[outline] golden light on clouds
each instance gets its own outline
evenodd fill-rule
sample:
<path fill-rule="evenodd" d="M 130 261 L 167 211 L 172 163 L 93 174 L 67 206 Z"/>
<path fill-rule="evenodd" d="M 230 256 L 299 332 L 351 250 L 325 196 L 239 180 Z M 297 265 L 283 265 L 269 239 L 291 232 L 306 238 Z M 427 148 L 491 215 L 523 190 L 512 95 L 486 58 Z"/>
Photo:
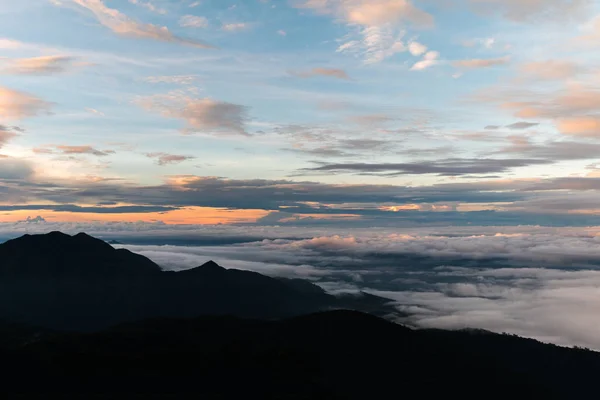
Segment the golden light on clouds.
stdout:
<path fill-rule="evenodd" d="M 190 207 L 188 208 L 165 212 L 141 213 L 89 213 L 59 212 L 48 210 L 38 210 L 34 211 L 28 210 L 23 210 L 4 213 L 0 213 L 0 222 L 13 222 L 24 221 L 29 217 L 33 217 L 39 215 L 48 221 L 61 222 L 88 222 L 92 221 L 107 222 L 119 221 L 122 222 L 161 222 L 174 225 L 189 224 L 209 225 L 218 224 L 251 223 L 269 214 L 269 211 L 259 210 L 232 210 L 219 208 L 197 207 Z"/>

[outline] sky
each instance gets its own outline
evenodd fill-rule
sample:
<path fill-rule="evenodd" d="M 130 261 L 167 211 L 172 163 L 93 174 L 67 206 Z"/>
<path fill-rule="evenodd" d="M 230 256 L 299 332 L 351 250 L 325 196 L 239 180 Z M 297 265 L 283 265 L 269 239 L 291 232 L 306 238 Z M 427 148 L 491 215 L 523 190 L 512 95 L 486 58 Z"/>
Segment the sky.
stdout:
<path fill-rule="evenodd" d="M 39 216 L 50 222 L 135 222 L 181 224 L 277 225 L 347 227 L 376 227 L 496 225 L 599 226 L 600 152 L 600 74 L 599 70 L 600 4 L 591 0 L 247 0 L 243 1 L 203 0 L 0 0 L 0 222 L 16 222 Z"/>
<path fill-rule="evenodd" d="M 0 0 L 0 242 L 27 233 L 86 232 L 147 256 L 169 271 L 194 267 L 212 258 L 226 267 L 253 270 L 269 275 L 308 278 L 332 293 L 363 291 L 387 297 L 409 318 L 401 322 L 423 327 L 454 328 L 472 327 L 517 334 L 563 345 L 580 345 L 600 350 L 600 256 L 600 39 L 600 1 L 589 0 Z"/>

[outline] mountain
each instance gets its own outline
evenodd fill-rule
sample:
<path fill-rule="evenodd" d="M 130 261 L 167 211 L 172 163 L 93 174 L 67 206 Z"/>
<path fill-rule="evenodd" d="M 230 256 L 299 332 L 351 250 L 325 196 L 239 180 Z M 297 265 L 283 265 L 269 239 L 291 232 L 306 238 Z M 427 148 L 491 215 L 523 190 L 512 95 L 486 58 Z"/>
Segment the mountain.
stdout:
<path fill-rule="evenodd" d="M 160 267 L 145 257 L 133 253 L 125 249 L 115 249 L 107 243 L 83 233 L 72 236 L 59 232 L 52 232 L 45 235 L 25 235 L 20 238 L 8 241 L 0 246 L 0 278 L 6 279 L 12 277 L 41 279 L 80 278 L 109 278 L 129 276 L 139 276 L 160 273 Z"/>
<path fill-rule="evenodd" d="M 497 335 L 482 331 L 412 330 L 370 315 L 349 311 L 332 311 L 275 321 L 263 321 L 224 317 L 204 317 L 193 319 L 156 319 L 121 325 L 108 330 L 91 334 L 53 333 L 33 342 L 0 350 L 4 365 L 11 365 L 3 373 L 3 393 L 32 397 L 59 394 L 67 398 L 119 398 L 302 399 L 435 398 L 440 396 L 471 399 L 516 397 L 554 399 L 593 398 L 597 390 L 596 377 L 600 369 L 600 354 L 579 349 L 568 349 L 507 335 Z"/>
<path fill-rule="evenodd" d="M 124 249 L 115 249 L 106 242 L 82 233 L 71 236 L 56 231 L 45 235 L 26 235 L 0 245 L 0 319 L 53 329 L 94 330 L 108 327 L 117 323 L 159 317 L 171 317 L 188 318 L 203 315 L 230 315 L 252 318 L 278 318 L 337 308 L 363 309 L 360 299 L 338 298 L 325 293 L 321 288 L 307 281 L 271 278 L 254 272 L 225 269 L 211 261 L 202 266 L 181 272 L 166 272 L 149 259 Z M 374 307 L 373 300 L 364 298 L 364 311 L 390 312 L 387 299 L 375 298 L 379 305 Z"/>

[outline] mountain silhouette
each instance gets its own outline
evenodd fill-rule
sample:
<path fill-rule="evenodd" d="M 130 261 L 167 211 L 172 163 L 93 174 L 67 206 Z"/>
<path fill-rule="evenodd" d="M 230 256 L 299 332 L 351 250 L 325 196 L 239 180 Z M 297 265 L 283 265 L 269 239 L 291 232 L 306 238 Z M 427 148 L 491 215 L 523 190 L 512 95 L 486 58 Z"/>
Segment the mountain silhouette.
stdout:
<path fill-rule="evenodd" d="M 271 278 L 254 272 L 226 269 L 211 261 L 199 267 L 179 272 L 162 271 L 159 266 L 147 258 L 124 249 L 116 249 L 106 242 L 82 233 L 72 236 L 57 232 L 44 235 L 26 235 L 0 245 L 0 319 L 54 329 L 95 330 L 123 322 L 160 317 L 188 318 L 203 315 L 228 315 L 251 318 L 280 318 L 336 308 L 349 308 L 384 314 L 390 311 L 389 300 L 376 297 L 337 297 L 329 295 L 319 287 L 307 281 Z"/>
<path fill-rule="evenodd" d="M 15 277 L 50 278 L 84 278 L 88 277 L 103 278 L 122 276 L 138 276 L 161 272 L 160 267 L 148 259 L 124 249 L 115 249 L 107 243 L 83 233 L 72 236 L 59 232 L 52 232 L 45 235 L 26 235 L 20 238 L 8 241 L 0 245 L 0 277 L 5 278 Z"/>
<path fill-rule="evenodd" d="M 9 345 L 0 346 L 0 355 L 7 368 L 3 374 L 3 393 L 27 395 L 39 394 L 45 398 L 50 394 L 59 394 L 63 397 L 127 399 L 133 398 L 288 399 L 344 399 L 436 397 L 442 396 L 472 399 L 513 397 L 555 399 L 592 398 L 597 391 L 596 377 L 600 367 L 600 354 L 580 349 L 568 349 L 507 335 L 498 335 L 483 331 L 413 330 L 370 315 L 349 311 L 331 311 L 275 321 L 263 321 L 225 317 L 204 317 L 193 319 L 155 319 L 125 324 L 94 334 L 47 333 L 32 341 L 32 334 L 20 329 L 27 343 L 15 344 L 15 328 Z"/>

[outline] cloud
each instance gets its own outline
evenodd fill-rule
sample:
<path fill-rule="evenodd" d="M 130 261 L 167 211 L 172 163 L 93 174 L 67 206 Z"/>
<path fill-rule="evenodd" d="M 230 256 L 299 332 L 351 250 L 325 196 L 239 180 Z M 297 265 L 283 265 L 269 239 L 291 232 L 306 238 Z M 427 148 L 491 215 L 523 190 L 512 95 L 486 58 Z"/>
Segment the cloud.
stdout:
<path fill-rule="evenodd" d="M 572 17 L 585 15 L 584 12 L 591 3 L 589 0 L 485 0 L 469 0 L 471 4 L 480 10 L 490 12 L 497 13 L 510 20 L 518 22 L 531 22 L 552 19 L 565 20 Z"/>
<path fill-rule="evenodd" d="M 158 111 L 165 117 L 181 119 L 187 123 L 186 132 L 192 132 L 226 134 L 237 134 L 247 136 L 249 135 L 246 129 L 246 124 L 248 120 L 247 111 L 247 107 L 240 105 L 216 100 L 209 98 L 197 99 L 185 96 L 158 95 L 139 99 L 137 103 L 147 110 Z"/>
<path fill-rule="evenodd" d="M 187 85 L 191 85 L 196 83 L 198 79 L 198 75 L 173 75 L 171 76 L 152 76 L 145 78 L 146 82 L 154 84 L 170 84 Z"/>
<path fill-rule="evenodd" d="M 570 141 L 559 141 L 537 144 L 531 142 L 528 137 L 520 136 L 509 137 L 513 145 L 501 149 L 495 153 L 500 154 L 518 154 L 522 156 L 551 160 L 578 160 L 593 159 L 597 158 L 598 151 L 600 151 L 600 144 L 592 143 L 585 143 Z"/>
<path fill-rule="evenodd" d="M 59 204 L 96 204 L 106 202 L 184 207 L 190 206 L 241 209 L 281 210 L 282 208 L 289 212 L 314 214 L 323 213 L 340 213 L 348 214 L 347 210 L 339 210 L 336 204 L 365 203 L 365 209 L 359 207 L 354 211 L 372 213 L 374 204 L 378 206 L 385 203 L 400 204 L 407 202 L 413 203 L 450 202 L 480 202 L 513 201 L 525 198 L 525 193 L 508 192 L 504 193 L 498 192 L 496 187 L 490 190 L 487 186 L 479 187 L 437 187 L 413 188 L 389 185 L 331 185 L 312 182 L 299 182 L 287 180 L 236 180 L 194 176 L 173 176 L 161 185 L 144 186 L 103 179 L 97 180 L 64 180 L 24 181 L 18 186 L 9 187 L 4 193 L 8 196 L 27 196 L 35 199 L 39 203 L 53 202 Z M 385 215 L 388 219 L 390 214 L 375 210 L 375 213 Z M 320 203 L 329 205 L 321 208 Z M 311 206 L 305 202 L 316 204 Z"/>
<path fill-rule="evenodd" d="M 9 74 L 28 75 L 45 75 L 62 73 L 68 70 L 72 65 L 73 58 L 65 56 L 40 56 L 42 57 L 27 58 L 11 60 L 2 72 Z"/>
<path fill-rule="evenodd" d="M 0 158 L 0 182 L 3 180 L 17 180 L 28 179 L 32 177 L 34 173 L 33 167 L 29 162 L 22 160 L 11 158 Z M 0 193 L 4 192 L 2 187 L 0 184 Z M 4 198 L 2 200 L 4 201 L 9 200 Z"/>
<path fill-rule="evenodd" d="M 104 113 L 96 109 L 90 108 L 85 108 L 85 110 L 91 114 L 96 115 L 94 116 L 105 117 L 106 115 Z"/>
<path fill-rule="evenodd" d="M 348 118 L 348 120 L 356 124 L 370 127 L 387 123 L 395 119 L 385 114 L 367 114 L 365 115 L 353 115 Z"/>
<path fill-rule="evenodd" d="M 598 38 L 600 38 L 600 15 L 597 15 L 588 22 L 584 28 L 584 34 L 576 38 L 576 43 L 580 44 L 580 43 L 589 45 L 594 46 L 597 44 Z"/>
<path fill-rule="evenodd" d="M 504 65 L 508 64 L 510 61 L 510 56 L 497 58 L 489 59 L 472 59 L 455 61 L 452 63 L 455 67 L 460 68 L 474 69 L 483 68 L 487 68 L 495 66 Z"/>
<path fill-rule="evenodd" d="M 496 39 L 492 37 L 487 37 L 489 38 L 483 38 L 466 40 L 461 43 L 464 47 L 473 47 L 477 45 L 480 45 L 487 49 L 489 49 L 493 48 L 496 43 Z"/>
<path fill-rule="evenodd" d="M 429 51 L 424 55 L 422 60 L 414 64 L 410 69 L 414 71 L 419 71 L 424 70 L 438 64 L 439 60 L 440 53 L 436 51 Z"/>
<path fill-rule="evenodd" d="M 564 134 L 577 136 L 590 137 L 600 137 L 600 117 L 581 117 L 577 118 L 570 118 L 560 119 L 557 124 L 559 131 Z"/>
<path fill-rule="evenodd" d="M 433 16 L 422 10 L 414 6 L 411 1 L 407 0 L 303 0 L 296 3 L 296 7 L 312 9 L 317 12 L 323 14 L 331 14 L 344 19 L 347 23 L 368 26 L 378 26 L 391 23 L 406 22 L 419 26 L 426 27 L 431 27 L 434 22 Z"/>
<path fill-rule="evenodd" d="M 308 148 L 301 145 L 291 149 L 285 149 L 283 150 L 288 151 L 305 154 L 315 157 L 330 158 L 341 158 L 354 156 L 354 154 L 349 153 L 331 146 L 324 146 L 313 148 Z"/>
<path fill-rule="evenodd" d="M 29 204 L 27 205 L 0 205 L 0 211 L 43 211 L 43 210 L 56 212 L 75 213 L 115 214 L 148 213 L 166 212 L 176 210 L 178 209 L 173 207 L 151 206 L 132 206 L 96 207 L 92 206 L 88 207 L 84 207 L 76 205 L 68 204 L 57 205 L 39 204 Z"/>
<path fill-rule="evenodd" d="M 139 22 L 134 20 L 117 10 L 107 7 L 102 0 L 71 0 L 76 4 L 90 11 L 102 25 L 108 28 L 116 34 L 120 36 L 132 38 L 154 40 L 164 42 L 168 42 L 191 46 L 198 48 L 213 48 L 213 46 L 199 40 L 184 38 L 175 35 L 166 27 L 162 27 L 152 24 Z"/>
<path fill-rule="evenodd" d="M 395 163 L 371 164 L 359 163 L 337 164 L 326 164 L 311 168 L 306 168 L 302 171 L 311 172 L 325 172 L 358 173 L 379 174 L 389 176 L 431 174 L 442 176 L 456 176 L 470 174 L 483 174 L 507 172 L 511 169 L 531 165 L 551 163 L 549 161 L 532 159 L 442 159 L 433 161 L 409 163 Z"/>
<path fill-rule="evenodd" d="M 190 160 L 196 158 L 192 156 L 179 155 L 160 152 L 155 153 L 147 153 L 146 156 L 150 158 L 156 159 L 157 165 L 163 166 L 173 164 L 178 164 L 185 161 Z"/>
<path fill-rule="evenodd" d="M 342 44 L 338 48 L 338 52 L 355 54 L 365 58 L 365 63 L 369 64 L 381 62 L 397 53 L 408 50 L 402 40 L 405 33 L 405 25 L 423 28 L 434 26 L 433 16 L 418 8 L 410 0 L 302 0 L 295 3 L 296 7 L 310 9 L 319 14 L 331 15 L 340 20 L 344 21 L 351 30 L 349 34 L 341 40 Z"/>
<path fill-rule="evenodd" d="M 336 51 L 339 53 L 347 53 L 363 57 L 366 64 L 372 64 L 381 62 L 394 55 L 406 51 L 406 47 L 402 40 L 405 33 L 389 26 L 370 26 L 358 28 L 358 33 L 346 37 Z M 361 38 L 359 39 L 351 39 L 357 35 Z"/>
<path fill-rule="evenodd" d="M 515 117 L 530 119 L 534 118 L 549 120 L 555 124 L 559 132 L 568 135 L 575 135 L 593 137 L 598 135 L 598 122 L 600 118 L 600 91 L 597 84 L 592 82 L 588 84 L 578 83 L 569 83 L 557 90 L 549 91 L 497 88 L 490 88 L 485 93 L 481 93 L 472 99 L 476 101 L 496 103 L 503 109 L 512 112 Z"/>
<path fill-rule="evenodd" d="M 342 69 L 328 68 L 317 67 L 312 69 L 313 70 L 298 72 L 291 72 L 291 74 L 297 77 L 304 78 L 308 78 L 317 76 L 321 76 L 334 78 L 344 80 L 349 80 L 350 78 L 347 73 Z"/>
<path fill-rule="evenodd" d="M 52 105 L 32 95 L 4 87 L 0 87 L 0 120 L 16 120 L 28 117 L 32 117 L 48 111 Z"/>
<path fill-rule="evenodd" d="M 209 22 L 207 18 L 200 16 L 186 15 L 181 17 L 179 21 L 179 25 L 183 27 L 198 28 L 206 28 L 209 26 Z"/>
<path fill-rule="evenodd" d="M 427 46 L 415 41 L 411 42 L 410 41 L 408 48 L 410 52 L 413 56 L 420 56 L 427 52 Z"/>
<path fill-rule="evenodd" d="M 34 148 L 33 151 L 38 154 L 53 154 L 76 155 L 91 155 L 103 157 L 116 153 L 112 150 L 106 150 L 102 151 L 95 148 L 91 146 L 78 146 L 58 145 L 55 146 Z"/>
<path fill-rule="evenodd" d="M 505 126 L 508 128 L 512 130 L 523 130 L 531 128 L 539 125 L 539 123 L 522 122 L 518 122 Z"/>
<path fill-rule="evenodd" d="M 345 148 L 359 150 L 381 150 L 393 147 L 394 142 L 388 140 L 368 139 L 344 139 L 339 141 L 338 146 Z"/>
<path fill-rule="evenodd" d="M 492 179 L 469 182 L 456 180 L 450 184 L 411 186 L 367 184 L 352 184 L 335 185 L 306 181 L 278 180 L 240 180 L 195 176 L 171 176 L 163 183 L 144 186 L 128 182 L 104 179 L 52 179 L 38 175 L 16 175 L 11 172 L 9 182 L 0 179 L 0 196 L 6 204 L 74 204 L 78 205 L 101 204 L 122 204 L 184 208 L 189 207 L 204 207 L 226 209 L 233 214 L 237 210 L 259 210 L 272 211 L 267 217 L 255 220 L 257 225 L 305 226 L 362 227 L 460 226 L 469 224 L 490 225 L 506 225 L 583 226 L 600 225 L 600 210 L 596 210 L 600 197 L 600 179 L 571 177 L 548 179 Z M 482 173 L 489 174 L 491 170 L 507 170 L 526 165 L 545 165 L 559 160 L 593 158 L 599 149 L 572 142 L 558 145 L 548 144 L 525 146 L 507 150 L 531 158 L 511 159 L 446 160 L 419 163 L 371 165 L 367 164 L 321 164 L 332 171 L 308 171 L 315 174 L 345 172 L 371 175 L 394 176 L 400 174 L 428 174 L 448 176 L 470 176 Z"/>
<path fill-rule="evenodd" d="M 543 80 L 562 80 L 574 77 L 576 75 L 585 69 L 573 62 L 564 60 L 544 60 L 546 61 L 530 62 L 521 65 L 520 70 L 527 78 L 533 78 Z"/>
<path fill-rule="evenodd" d="M 244 30 L 249 29 L 250 25 L 247 23 L 229 23 L 227 24 L 223 24 L 222 29 L 229 32 L 235 32 Z"/>
<path fill-rule="evenodd" d="M 309 279 L 333 292 L 340 290 L 363 291 L 392 299 L 399 310 L 409 315 L 400 322 L 420 327 L 452 329 L 479 328 L 516 334 L 562 345 L 577 345 L 600 349 L 599 330 L 595 320 L 600 301 L 596 290 L 600 282 L 599 259 L 596 253 L 598 229 L 552 229 L 536 227 L 511 227 L 419 228 L 399 233 L 393 229 L 376 231 L 363 229 L 350 230 L 343 235 L 330 234 L 327 229 L 272 227 L 268 230 L 234 227 L 198 227 L 197 239 L 230 236 L 232 243 L 184 246 L 160 245 L 165 235 L 156 239 L 157 245 L 127 245 L 121 246 L 149 257 L 167 270 L 180 270 L 195 267 L 210 259 L 216 260 L 225 267 L 251 270 L 268 275 Z M 94 230 L 103 230 L 107 238 L 133 238 L 142 234 L 152 240 L 163 231 L 177 237 L 176 228 L 166 226 L 134 225 L 116 230 L 117 226 L 95 226 Z M 179 237 L 191 239 L 186 235 L 194 227 L 188 226 L 179 230 Z M 249 236 L 234 238 L 242 232 Z"/>
<path fill-rule="evenodd" d="M 142 0 L 129 0 L 129 2 L 133 4 L 138 5 L 147 9 L 152 12 L 154 12 L 163 15 L 167 14 L 168 12 L 167 10 L 159 7 L 148 1 L 146 2 Z"/>
<path fill-rule="evenodd" d="M 340 236 L 338 228 L 325 227 L 243 226 L 207 226 L 195 225 L 173 226 L 160 223 L 125 222 L 91 223 L 51 222 L 43 223 L 0 223 L 0 237 L 7 239 L 23 234 L 59 230 L 69 233 L 84 231 L 107 240 L 115 239 L 128 244 L 119 246 L 149 257 L 167 270 L 189 269 L 213 258 L 225 267 L 249 270 L 272 276 L 308 279 L 332 292 L 347 291 L 363 291 L 392 299 L 398 309 L 409 315 L 399 322 L 419 327 L 452 329 L 479 328 L 516 334 L 562 345 L 576 345 L 600 349 L 600 329 L 597 323 L 597 311 L 600 307 L 600 299 L 597 294 L 600 283 L 600 261 L 597 250 L 600 227 L 566 228 L 546 228 L 537 226 L 485 227 L 481 226 L 420 228 L 409 228 L 398 231 L 397 227 L 377 229 L 348 229 Z"/>
<path fill-rule="evenodd" d="M 25 44 L 21 42 L 14 40 L 2 38 L 0 38 L 0 49 L 6 49 L 10 50 L 19 49 L 25 46 Z"/>
<path fill-rule="evenodd" d="M 0 125 L 0 149 L 10 140 L 17 136 L 17 132 L 16 134 L 14 130 L 6 126 L 2 125 Z"/>

